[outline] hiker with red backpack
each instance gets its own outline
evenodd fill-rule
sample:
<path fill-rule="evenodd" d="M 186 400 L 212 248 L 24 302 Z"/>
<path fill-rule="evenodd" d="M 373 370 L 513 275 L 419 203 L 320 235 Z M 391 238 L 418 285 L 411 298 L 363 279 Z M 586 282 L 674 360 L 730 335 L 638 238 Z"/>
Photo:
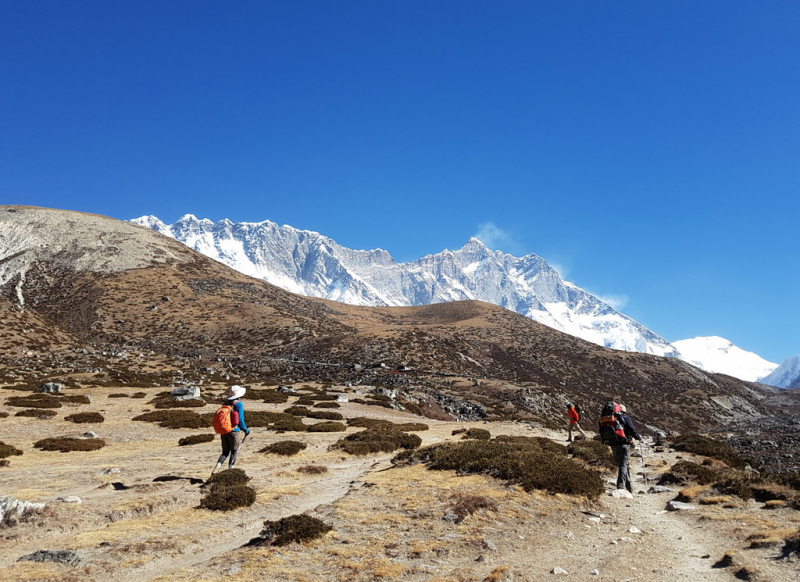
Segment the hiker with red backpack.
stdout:
<path fill-rule="evenodd" d="M 629 469 L 629 461 L 631 445 L 633 438 L 641 442 L 642 438 L 636 430 L 631 419 L 627 414 L 627 410 L 625 406 L 612 401 L 604 405 L 599 423 L 599 432 L 603 443 L 611 447 L 618 469 L 618 473 L 616 485 L 618 489 L 626 489 L 633 494 L 633 487 Z"/>
<path fill-rule="evenodd" d="M 221 435 L 222 453 L 217 462 L 212 474 L 221 467 L 225 460 L 229 455 L 228 468 L 233 468 L 235 463 L 239 448 L 243 441 L 250 433 L 245 423 L 243 406 L 241 398 L 247 390 L 243 387 L 235 385 L 230 387 L 221 407 L 214 414 L 213 423 L 215 432 Z"/>
<path fill-rule="evenodd" d="M 569 423 L 568 437 L 567 441 L 572 443 L 572 433 L 574 427 L 578 429 L 584 438 L 588 438 L 586 434 L 580 426 L 579 424 L 581 411 L 579 407 L 571 403 L 567 403 Z"/>

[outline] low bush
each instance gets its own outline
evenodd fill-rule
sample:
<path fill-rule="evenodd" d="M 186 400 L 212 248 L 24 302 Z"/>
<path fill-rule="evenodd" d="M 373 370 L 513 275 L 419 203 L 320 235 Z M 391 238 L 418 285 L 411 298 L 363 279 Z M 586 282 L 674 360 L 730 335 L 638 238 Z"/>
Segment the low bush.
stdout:
<path fill-rule="evenodd" d="M 338 441 L 331 447 L 353 455 L 365 455 L 380 452 L 392 452 L 398 449 L 412 450 L 421 446 L 422 440 L 416 435 L 410 434 L 388 428 L 372 428 L 349 435 Z"/>
<path fill-rule="evenodd" d="M 144 398 L 148 395 L 144 392 L 137 392 L 133 394 L 132 393 L 131 398 L 135 398 L 139 399 Z"/>
<path fill-rule="evenodd" d="M 284 410 L 284 413 L 289 414 L 294 416 L 303 417 L 307 415 L 310 411 L 310 409 L 304 406 L 290 406 Z"/>
<path fill-rule="evenodd" d="M 22 451 L 11 445 L 6 445 L 4 442 L 0 441 L 0 460 L 12 456 L 16 456 L 24 454 Z"/>
<path fill-rule="evenodd" d="M 727 444 L 705 436 L 693 433 L 686 433 L 681 435 L 670 437 L 670 441 L 673 447 L 677 450 L 716 459 L 724 462 L 733 468 L 740 469 L 744 469 L 747 464 L 753 465 L 753 462 L 740 456 Z"/>
<path fill-rule="evenodd" d="M 134 421 L 153 422 L 158 423 L 161 427 L 174 429 L 183 428 L 197 429 L 204 428 L 211 428 L 213 425 L 213 413 L 199 414 L 192 411 L 171 409 L 165 409 L 150 412 L 139 415 L 133 418 Z"/>
<path fill-rule="evenodd" d="M 170 396 L 153 399 L 154 400 L 149 403 L 154 405 L 156 409 L 196 408 L 200 408 L 206 406 L 207 402 L 202 399 L 198 399 L 194 398 L 181 400 L 175 400 Z"/>
<path fill-rule="evenodd" d="M 63 452 L 80 451 L 91 451 L 98 450 L 104 447 L 106 443 L 103 439 L 85 439 L 69 437 L 55 437 L 40 440 L 34 443 L 33 447 L 46 451 L 59 451 Z"/>
<path fill-rule="evenodd" d="M 480 509 L 487 509 L 493 511 L 497 511 L 497 505 L 495 501 L 480 495 L 468 495 L 456 493 L 453 498 L 454 503 L 453 510 L 456 516 L 455 523 L 462 523 L 467 516 L 475 514 Z"/>
<path fill-rule="evenodd" d="M 63 407 L 61 401 L 56 397 L 45 394 L 33 394 L 28 396 L 15 396 L 7 399 L 6 404 L 10 406 L 24 408 L 54 409 Z"/>
<path fill-rule="evenodd" d="M 125 393 L 113 393 L 108 395 L 108 398 L 125 398 L 129 397 L 129 395 Z"/>
<path fill-rule="evenodd" d="M 88 396 L 82 395 L 73 394 L 73 395 L 56 396 L 60 401 L 75 404 L 90 404 L 91 400 Z"/>
<path fill-rule="evenodd" d="M 367 397 L 366 398 L 373 400 L 384 402 L 388 402 L 387 403 L 392 401 L 391 397 L 388 396 L 383 394 L 369 394 L 365 396 Z"/>
<path fill-rule="evenodd" d="M 491 439 L 491 435 L 490 431 L 484 429 L 478 428 L 469 428 L 464 434 L 463 439 L 489 440 Z"/>
<path fill-rule="evenodd" d="M 270 404 L 282 404 L 288 402 L 288 394 L 281 393 L 275 390 L 265 390 L 263 395 L 262 402 Z"/>
<path fill-rule="evenodd" d="M 315 408 L 330 409 L 336 409 L 341 408 L 340 403 L 333 401 L 322 401 L 324 402 L 319 402 L 313 405 Z"/>
<path fill-rule="evenodd" d="M 608 446 L 603 444 L 599 441 L 584 439 L 575 441 L 567 446 L 567 452 L 575 458 L 579 459 L 592 466 L 602 467 L 608 469 L 614 469 L 616 465 L 613 454 Z"/>
<path fill-rule="evenodd" d="M 389 427 L 393 426 L 393 423 L 387 420 L 367 417 L 355 417 L 347 420 L 348 426 L 364 428 L 374 428 L 380 426 Z"/>
<path fill-rule="evenodd" d="M 64 417 L 65 420 L 70 421 L 76 423 L 100 423 L 104 422 L 105 418 L 103 414 L 96 412 L 84 412 L 82 413 L 75 413 Z"/>
<path fill-rule="evenodd" d="M 305 416 L 309 418 L 321 420 L 327 420 L 336 421 L 343 420 L 343 415 L 339 413 L 331 411 L 319 410 L 310 410 Z"/>
<path fill-rule="evenodd" d="M 265 521 L 264 526 L 258 537 L 252 539 L 247 545 L 252 546 L 283 546 L 293 543 L 308 541 L 321 537 L 330 532 L 333 528 L 317 518 L 302 514 L 282 518 L 277 521 Z"/>
<path fill-rule="evenodd" d="M 57 415 L 57 411 L 50 409 L 26 409 L 16 413 L 15 416 L 24 417 L 45 418 L 49 419 Z"/>
<path fill-rule="evenodd" d="M 286 440 L 288 441 L 279 441 L 271 444 L 261 449 L 259 452 L 264 453 L 278 454 L 284 456 L 293 456 L 297 454 L 301 451 L 307 448 L 307 444 L 297 441 Z"/>
<path fill-rule="evenodd" d="M 391 428 L 404 432 L 416 432 L 429 430 L 429 426 L 423 423 L 410 422 L 408 423 L 394 424 Z"/>
<path fill-rule="evenodd" d="M 178 446 L 186 446 L 212 442 L 216 439 L 214 434 L 198 434 L 196 435 L 192 435 L 179 439 Z"/>
<path fill-rule="evenodd" d="M 594 499 L 604 492 L 602 480 L 597 472 L 583 467 L 577 462 L 562 456 L 542 451 L 540 445 L 531 443 L 473 440 L 444 443 L 397 455 L 392 462 L 396 464 L 423 462 L 430 470 L 453 470 L 463 474 L 473 473 L 486 474 L 521 486 L 528 492 L 539 489 L 551 492 L 585 496 Z"/>
<path fill-rule="evenodd" d="M 362 405 L 367 404 L 368 404 L 364 399 L 358 398 L 354 398 L 350 400 L 351 403 L 362 404 Z"/>
<path fill-rule="evenodd" d="M 245 418 L 246 422 L 249 427 L 264 427 L 279 431 L 305 432 L 308 427 L 298 417 L 282 412 L 255 411 L 249 412 L 245 411 Z"/>
<path fill-rule="evenodd" d="M 2 411 L 0 411 L 0 419 L 5 418 L 7 418 L 9 415 L 9 413 Z"/>
<path fill-rule="evenodd" d="M 347 430 L 347 427 L 343 423 L 330 421 L 323 422 L 308 426 L 307 431 L 310 432 L 343 432 Z"/>
<path fill-rule="evenodd" d="M 201 500 L 200 507 L 211 510 L 220 511 L 229 511 L 241 507 L 250 507 L 256 500 L 256 491 L 247 484 L 250 479 L 242 469 L 229 469 L 211 476 L 206 484 L 206 492 Z"/>
<path fill-rule="evenodd" d="M 326 466 L 314 465 L 306 465 L 298 468 L 297 471 L 304 474 L 313 475 L 317 475 L 325 473 L 329 470 Z"/>
<path fill-rule="evenodd" d="M 457 428 L 459 429 L 455 429 L 451 432 L 451 436 L 455 436 L 460 434 L 464 434 L 468 431 L 467 430 L 466 428 Z"/>
<path fill-rule="evenodd" d="M 315 400 L 304 397 L 300 397 L 294 404 L 298 406 L 312 406 L 315 404 Z"/>

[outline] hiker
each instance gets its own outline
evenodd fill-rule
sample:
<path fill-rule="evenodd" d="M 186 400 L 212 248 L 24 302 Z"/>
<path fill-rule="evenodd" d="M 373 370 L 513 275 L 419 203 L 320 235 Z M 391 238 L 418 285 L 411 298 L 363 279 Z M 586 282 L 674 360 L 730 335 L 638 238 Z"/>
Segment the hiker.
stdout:
<path fill-rule="evenodd" d="M 643 439 L 636 430 L 630 417 L 627 413 L 627 409 L 625 405 L 620 404 L 620 412 L 618 416 L 623 426 L 626 442 L 611 447 L 618 467 L 617 488 L 622 489 L 624 488 L 633 494 L 633 489 L 629 466 L 630 451 L 633 438 L 640 441 Z"/>
<path fill-rule="evenodd" d="M 229 389 L 228 393 L 223 401 L 223 406 L 214 414 L 214 431 L 221 435 L 222 453 L 217 462 L 212 474 L 219 469 L 229 455 L 228 467 L 230 470 L 234 466 L 239 448 L 244 438 L 251 433 L 245 423 L 243 405 L 240 399 L 245 394 L 246 390 L 243 386 L 232 385 Z"/>
<path fill-rule="evenodd" d="M 583 436 L 584 438 L 588 438 L 586 434 L 580 426 L 579 424 L 580 418 L 580 408 L 575 406 L 571 403 L 567 403 L 569 421 L 568 442 L 572 442 L 572 433 L 574 428 L 577 428 Z"/>

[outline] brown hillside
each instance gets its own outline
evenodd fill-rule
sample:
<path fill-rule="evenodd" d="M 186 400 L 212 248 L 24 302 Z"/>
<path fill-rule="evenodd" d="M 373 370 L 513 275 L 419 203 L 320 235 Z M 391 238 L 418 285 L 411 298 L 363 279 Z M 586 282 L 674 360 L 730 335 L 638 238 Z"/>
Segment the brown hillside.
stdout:
<path fill-rule="evenodd" d="M 175 359 L 175 367 L 218 368 L 247 376 L 392 385 L 412 396 L 435 393 L 437 399 L 468 399 L 483 406 L 491 417 L 557 419 L 560 423 L 566 399 L 579 401 L 592 421 L 604 401 L 614 397 L 628 403 L 638 419 L 654 426 L 678 428 L 717 424 L 763 412 L 762 394 L 752 386 L 728 377 L 707 374 L 679 360 L 606 349 L 554 330 L 497 306 L 479 302 L 460 302 L 419 307 L 365 308 L 298 296 L 239 273 L 149 229 L 101 216 L 29 207 L 0 207 L 0 289 L 17 350 L 35 351 L 43 371 L 47 353 L 84 343 L 109 352 L 139 349 Z M 41 322 L 34 333 L 21 333 L 22 317 Z M 59 362 L 50 361 L 48 370 L 57 370 Z"/>

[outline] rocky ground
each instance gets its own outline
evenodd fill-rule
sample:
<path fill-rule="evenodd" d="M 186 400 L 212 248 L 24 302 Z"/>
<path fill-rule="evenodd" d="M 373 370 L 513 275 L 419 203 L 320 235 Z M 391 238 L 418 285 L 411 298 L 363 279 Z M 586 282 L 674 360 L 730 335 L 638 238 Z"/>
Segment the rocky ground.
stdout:
<path fill-rule="evenodd" d="M 65 404 L 51 420 L 12 416 L 19 408 L 1 405 L 11 416 L 0 418 L 0 440 L 23 451 L 0 470 L 0 492 L 17 499 L 47 504 L 30 522 L 6 523 L 0 531 L 0 580 L 111 580 L 140 581 L 238 580 L 333 581 L 392 579 L 418 581 L 521 580 L 710 581 L 744 579 L 777 581 L 800 579 L 796 554 L 783 555 L 783 540 L 800 528 L 800 514 L 787 507 L 766 508 L 761 502 L 730 499 L 724 504 L 692 504 L 694 509 L 668 513 L 665 508 L 676 493 L 644 494 L 657 475 L 688 455 L 650 447 L 645 450 L 646 469 L 635 457 L 637 495 L 629 499 L 604 495 L 597 500 L 521 490 L 485 475 L 462 476 L 450 471 L 429 471 L 422 465 L 392 467 L 390 453 L 356 457 L 328 449 L 343 433 L 283 433 L 254 427 L 237 464 L 251 477 L 257 500 L 251 507 L 225 512 L 200 509 L 201 487 L 218 454 L 219 442 L 178 447 L 179 439 L 208 429 L 169 429 L 130 419 L 153 407 L 146 403 L 162 389 L 145 387 L 146 398 L 129 398 L 138 388 L 94 386 L 67 389 L 67 394 L 91 396 L 91 404 Z M 564 442 L 566 431 L 532 427 L 526 422 L 465 423 L 423 419 L 404 412 L 349 402 L 337 409 L 347 418 L 366 416 L 401 422 L 426 422 L 431 429 L 417 433 L 425 445 L 457 439 L 452 430 L 479 426 L 496 435 L 543 436 Z M 244 546 L 260 532 L 263 522 L 306 512 L 332 526 L 332 531 L 316 541 L 277 548 Z M 98 451 L 60 453 L 35 450 L 32 443 L 46 437 L 80 435 L 91 429 L 108 443 Z M 257 452 L 265 446 L 281 440 L 300 440 L 308 447 L 290 458 Z M 478 496 L 488 503 L 456 524 L 454 507 L 466 496 Z M 86 425 L 65 421 L 69 413 L 100 411 L 105 421 Z M 248 411 L 280 411 L 296 400 L 294 396 L 284 405 L 245 401 Z M 318 475 L 297 471 L 308 465 L 327 469 Z M 41 550 L 44 561 L 18 561 Z M 4 403 L 20 391 L 0 390 Z M 355 398 L 354 388 L 334 387 Z M 213 412 L 217 405 L 209 403 L 198 412 Z M 763 541 L 750 548 L 757 533 Z M 124 392 L 128 397 L 108 398 Z"/>

